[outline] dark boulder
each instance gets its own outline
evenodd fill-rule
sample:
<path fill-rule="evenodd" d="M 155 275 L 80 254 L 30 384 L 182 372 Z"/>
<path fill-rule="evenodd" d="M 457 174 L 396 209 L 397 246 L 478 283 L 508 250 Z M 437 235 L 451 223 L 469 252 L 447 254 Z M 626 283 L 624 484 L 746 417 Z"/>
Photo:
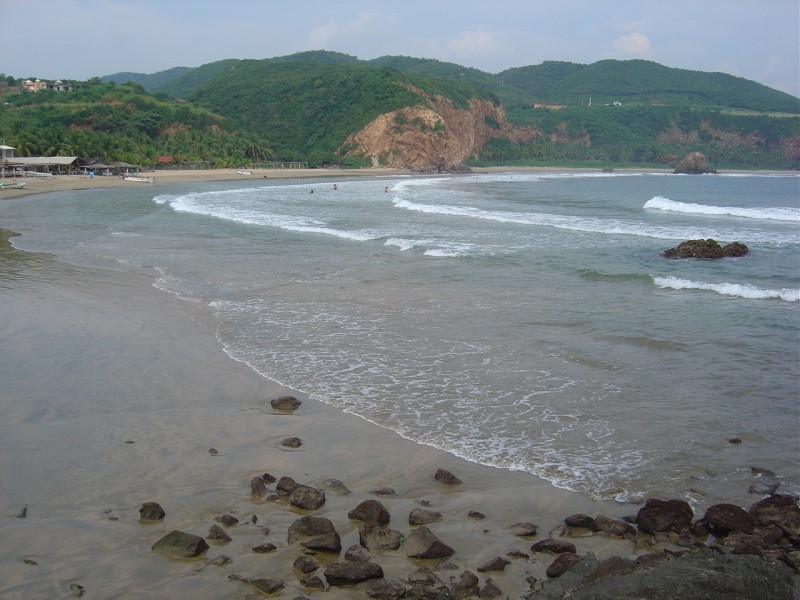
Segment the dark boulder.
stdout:
<path fill-rule="evenodd" d="M 347 548 L 344 554 L 344 560 L 350 562 L 368 562 L 371 558 L 370 554 L 365 547 L 359 544 L 354 544 Z"/>
<path fill-rule="evenodd" d="M 412 532 L 405 541 L 406 555 L 412 558 L 422 558 L 426 559 L 437 558 L 447 558 L 453 555 L 455 551 L 440 539 L 423 524 Z"/>
<path fill-rule="evenodd" d="M 210 528 L 206 538 L 213 541 L 223 544 L 230 542 L 232 539 L 224 530 L 223 528 L 218 525 L 212 525 Z"/>
<path fill-rule="evenodd" d="M 442 520 L 442 513 L 435 511 L 431 511 L 419 508 L 414 508 L 409 515 L 409 525 L 421 525 L 436 522 Z"/>
<path fill-rule="evenodd" d="M 272 408 L 276 410 L 285 411 L 295 411 L 302 403 L 300 400 L 293 396 L 287 396 L 289 395 L 276 398 L 270 401 Z"/>
<path fill-rule="evenodd" d="M 561 576 L 569 569 L 581 560 L 581 556 L 574 553 L 565 553 L 560 555 L 546 568 L 546 575 L 552 578 L 556 578 Z"/>
<path fill-rule="evenodd" d="M 538 526 L 532 523 L 528 522 L 522 522 L 512 525 L 510 529 L 513 535 L 521 537 L 530 537 L 535 536 L 538 530 Z"/>
<path fill-rule="evenodd" d="M 460 479 L 445 469 L 440 468 L 435 472 L 434 478 L 438 481 L 447 485 L 458 485 L 462 483 Z"/>
<path fill-rule="evenodd" d="M 292 478 L 288 476 L 282 476 L 278 481 L 276 485 L 276 489 L 279 495 L 284 496 L 288 496 L 299 484 Z"/>
<path fill-rule="evenodd" d="M 165 517 L 165 513 L 161 505 L 156 502 L 144 502 L 139 510 L 141 521 L 149 522 L 162 521 Z"/>
<path fill-rule="evenodd" d="M 383 578 L 383 571 L 380 565 L 374 563 L 364 562 L 345 562 L 342 561 L 329 564 L 325 569 L 324 574 L 330 586 L 354 585 L 358 583 L 372 579 Z"/>
<path fill-rule="evenodd" d="M 503 571 L 511 563 L 508 560 L 498 556 L 485 562 L 476 568 L 478 572 Z"/>
<path fill-rule="evenodd" d="M 747 246 L 739 242 L 734 242 L 722 247 L 715 239 L 704 239 L 688 240 L 681 243 L 676 247 L 666 250 L 663 254 L 666 258 L 677 259 L 689 258 L 708 259 L 718 259 L 726 257 L 738 257 L 743 256 L 749 252 Z"/>
<path fill-rule="evenodd" d="M 749 248 L 744 244 L 740 242 L 732 242 L 722 247 L 723 257 L 739 257 L 744 256 L 749 253 Z"/>
<path fill-rule="evenodd" d="M 315 559 L 310 556 L 305 555 L 301 555 L 296 558 L 292 565 L 293 568 L 301 573 L 306 574 L 310 573 L 314 571 L 320 567 L 320 565 Z"/>
<path fill-rule="evenodd" d="M 252 478 L 250 484 L 251 492 L 252 496 L 262 499 L 267 497 L 268 493 L 268 490 L 266 486 L 266 483 L 262 476 L 257 476 Z"/>
<path fill-rule="evenodd" d="M 194 558 L 199 556 L 209 549 L 209 546 L 202 537 L 176 530 L 173 530 L 155 542 L 151 548 L 151 551 L 171 558 Z"/>
<path fill-rule="evenodd" d="M 360 520 L 366 523 L 381 525 L 387 525 L 390 521 L 390 515 L 388 511 L 380 501 L 373 499 L 369 499 L 362 502 L 348 513 L 348 518 Z"/>
<path fill-rule="evenodd" d="M 755 518 L 760 525 L 765 526 L 773 524 L 778 526 L 790 535 L 797 536 L 800 531 L 800 509 L 796 500 L 791 496 L 779 494 L 773 494 L 755 503 L 751 506 L 749 511 Z"/>
<path fill-rule="evenodd" d="M 572 543 L 564 540 L 549 538 L 538 541 L 531 546 L 531 550 L 535 552 L 548 552 L 556 554 L 571 553 L 577 553 L 576 546 Z"/>
<path fill-rule="evenodd" d="M 313 487 L 302 485 L 298 485 L 290 494 L 287 500 L 288 504 L 306 510 L 316 510 L 326 503 L 326 497 L 324 492 Z"/>
<path fill-rule="evenodd" d="M 294 449 L 298 448 L 302 446 L 302 440 L 297 437 L 290 437 L 284 439 L 280 442 L 281 446 Z"/>
<path fill-rule="evenodd" d="M 710 533 L 718 537 L 727 535 L 733 532 L 742 532 L 746 534 L 752 534 L 755 527 L 755 518 L 741 507 L 731 504 L 722 503 L 709 507 L 706 511 L 704 517 Z"/>
<path fill-rule="evenodd" d="M 632 526 L 627 523 L 604 516 L 598 516 L 593 521 L 591 530 L 595 532 L 603 532 L 616 537 L 634 536 L 636 531 Z"/>
<path fill-rule="evenodd" d="M 564 520 L 565 525 L 569 527 L 579 528 L 583 528 L 590 529 L 594 520 L 594 519 L 587 515 L 578 513 L 580 514 L 574 514 L 567 517 Z"/>
<path fill-rule="evenodd" d="M 404 537 L 402 533 L 380 525 L 367 523 L 359 532 L 359 543 L 364 547 L 371 551 L 397 550 L 402 544 Z"/>
<path fill-rule="evenodd" d="M 281 581 L 264 578 L 258 578 L 254 579 L 248 579 L 245 581 L 261 592 L 268 595 L 273 594 L 283 589 L 286 584 Z"/>
<path fill-rule="evenodd" d="M 288 533 L 288 543 L 291 544 L 297 542 L 308 549 L 339 553 L 341 549 L 341 540 L 332 523 L 329 519 L 323 517 L 305 516 L 295 521 L 289 528 Z"/>
<path fill-rule="evenodd" d="M 710 174 L 717 173 L 717 171 L 711 168 L 705 156 L 699 152 L 692 152 L 679 161 L 674 171 L 677 174 Z"/>
<path fill-rule="evenodd" d="M 370 588 L 366 590 L 367 595 L 377 600 L 399 600 L 406 595 L 406 587 L 400 580 L 385 580 L 384 581 L 376 582 Z"/>
<path fill-rule="evenodd" d="M 678 532 L 689 529 L 694 515 L 690 506 L 686 501 L 675 499 L 669 500 L 649 499 L 643 508 L 637 512 L 636 523 L 641 530 L 652 534 L 670 531 Z"/>
<path fill-rule="evenodd" d="M 772 599 L 789 600 L 793 598 L 793 584 L 797 577 L 783 564 L 757 556 L 726 554 L 707 549 L 697 549 L 673 558 L 663 555 L 646 555 L 655 559 L 636 563 L 618 558 L 597 561 L 588 556 L 559 578 L 548 582 L 543 589 L 525 597 L 531 600 L 597 600 L 601 599 L 630 600 L 671 600 L 678 599 L 712 600 L 722 599 L 727 600 Z"/>

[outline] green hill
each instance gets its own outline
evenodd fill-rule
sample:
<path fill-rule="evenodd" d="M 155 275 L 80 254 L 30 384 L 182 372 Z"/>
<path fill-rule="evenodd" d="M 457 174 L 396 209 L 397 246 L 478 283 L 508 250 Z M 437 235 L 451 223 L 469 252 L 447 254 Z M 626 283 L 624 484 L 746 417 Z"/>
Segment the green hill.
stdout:
<path fill-rule="evenodd" d="M 545 62 L 540 65 L 507 70 L 497 75 L 504 81 L 525 93 L 535 102 L 575 106 L 587 103 L 591 96 L 593 104 L 608 104 L 616 101 L 625 104 L 657 104 L 697 108 L 734 108 L 762 112 L 780 112 L 794 114 L 800 113 L 800 100 L 790 95 L 748 80 L 721 73 L 711 73 L 671 68 L 646 60 L 604 60 L 589 65 L 555 62 Z"/>
<path fill-rule="evenodd" d="M 233 121 L 186 103 L 159 99 L 147 93 L 141 85 L 130 82 L 125 84 L 103 83 L 95 79 L 85 83 L 75 82 L 72 92 L 43 91 L 36 93 L 23 92 L 5 97 L 5 104 L 0 113 L 0 137 L 17 149 L 17 156 L 65 156 L 98 157 L 108 161 L 119 161 L 144 165 L 154 164 L 158 156 L 169 155 L 181 161 L 203 161 L 219 166 L 233 166 L 255 158 L 265 158 L 270 154 L 265 140 L 245 131 Z"/>
<path fill-rule="evenodd" d="M 120 73 L 103 78 L 120 83 L 77 82 L 73 94 L 14 94 L 0 113 L 0 137 L 28 152 L 65 152 L 147 164 L 161 153 L 225 164 L 267 156 L 270 147 L 278 159 L 307 161 L 313 166 L 335 163 L 362 165 L 367 157 L 340 156 L 344 141 L 380 115 L 410 107 L 433 107 L 428 98 L 448 98 L 454 110 L 472 111 L 476 100 L 484 101 L 484 112 L 450 123 L 470 140 L 482 140 L 469 160 L 475 164 L 631 164 L 665 166 L 693 150 L 705 153 L 716 167 L 800 168 L 800 99 L 748 80 L 724 74 L 675 69 L 644 60 L 606 60 L 588 65 L 552 61 L 493 74 L 447 62 L 401 56 L 386 56 L 367 61 L 342 53 L 316 51 L 258 60 L 227 59 L 192 68 L 179 67 L 153 74 Z M 420 147 L 437 131 L 421 121 L 408 124 L 401 118 L 385 132 L 387 147 L 413 132 Z"/>

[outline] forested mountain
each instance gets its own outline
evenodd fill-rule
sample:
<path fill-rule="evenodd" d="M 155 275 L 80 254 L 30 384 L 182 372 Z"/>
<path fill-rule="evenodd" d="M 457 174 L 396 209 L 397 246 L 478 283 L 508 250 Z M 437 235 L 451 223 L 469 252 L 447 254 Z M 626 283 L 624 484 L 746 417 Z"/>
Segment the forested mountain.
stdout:
<path fill-rule="evenodd" d="M 190 69 L 179 67 L 150 75 L 119 73 L 90 83 L 77 82 L 72 95 L 49 92 L 34 99 L 23 94 L 6 96 L 7 107 L 0 113 L 0 137 L 24 145 L 30 132 L 58 131 L 64 138 L 106 136 L 119 142 L 106 153 L 122 153 L 132 161 L 147 164 L 155 154 L 178 154 L 192 160 L 219 158 L 220 165 L 243 158 L 263 158 L 271 149 L 277 159 L 309 161 L 312 166 L 380 164 L 425 169 L 452 169 L 464 164 L 569 164 L 669 166 L 690 151 L 704 152 L 715 167 L 800 168 L 800 99 L 748 80 L 721 73 L 705 73 L 675 69 L 644 60 L 606 60 L 588 65 L 552 61 L 493 74 L 447 62 L 390 55 L 367 61 L 341 53 L 318 51 L 260 60 L 229 59 Z M 107 123 L 92 114 L 109 116 Z M 106 99 L 88 98 L 90 92 Z M 186 151 L 175 150 L 182 143 Z"/>

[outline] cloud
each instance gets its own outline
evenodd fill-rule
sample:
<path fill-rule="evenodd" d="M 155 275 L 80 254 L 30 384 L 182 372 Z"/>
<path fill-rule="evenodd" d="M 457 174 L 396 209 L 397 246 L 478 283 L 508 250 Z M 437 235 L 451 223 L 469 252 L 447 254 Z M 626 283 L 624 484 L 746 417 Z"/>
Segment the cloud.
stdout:
<path fill-rule="evenodd" d="M 649 55 L 652 51 L 652 46 L 649 38 L 645 35 L 639 32 L 635 32 L 618 38 L 612 43 L 614 49 L 624 54 L 638 56 Z"/>
<path fill-rule="evenodd" d="M 315 49 L 329 49 L 344 44 L 351 43 L 355 40 L 374 37 L 377 31 L 381 31 L 385 24 L 385 18 L 375 13 L 360 13 L 354 21 L 343 24 L 332 22 L 313 28 L 309 34 L 308 47 Z"/>
<path fill-rule="evenodd" d="M 465 31 L 450 40 L 447 44 L 447 52 L 455 59 L 467 60 L 479 58 L 484 59 L 497 55 L 501 55 L 506 52 L 506 46 L 495 38 L 491 33 L 484 31 Z"/>

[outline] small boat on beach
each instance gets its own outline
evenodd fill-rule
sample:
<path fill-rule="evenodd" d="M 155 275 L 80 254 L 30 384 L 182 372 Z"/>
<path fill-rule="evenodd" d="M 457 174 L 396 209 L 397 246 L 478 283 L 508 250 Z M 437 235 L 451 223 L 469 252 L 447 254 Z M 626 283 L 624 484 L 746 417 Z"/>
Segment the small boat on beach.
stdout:
<path fill-rule="evenodd" d="M 27 183 L 28 182 L 18 182 L 10 184 L 7 184 L 3 182 L 1 183 L 0 184 L 0 189 L 22 189 L 26 187 Z"/>
<path fill-rule="evenodd" d="M 141 176 L 137 175 L 126 175 L 122 178 L 126 181 L 151 183 L 154 183 L 154 177 Z"/>
<path fill-rule="evenodd" d="M 242 175 L 252 175 L 252 173 L 253 172 L 242 169 L 235 169 L 235 172 Z"/>

